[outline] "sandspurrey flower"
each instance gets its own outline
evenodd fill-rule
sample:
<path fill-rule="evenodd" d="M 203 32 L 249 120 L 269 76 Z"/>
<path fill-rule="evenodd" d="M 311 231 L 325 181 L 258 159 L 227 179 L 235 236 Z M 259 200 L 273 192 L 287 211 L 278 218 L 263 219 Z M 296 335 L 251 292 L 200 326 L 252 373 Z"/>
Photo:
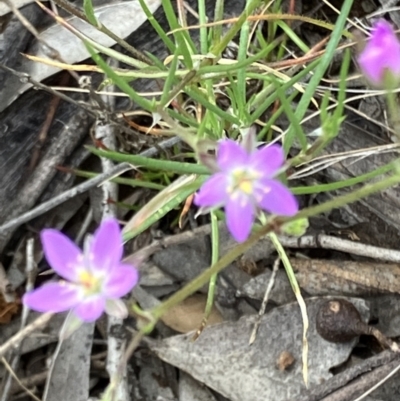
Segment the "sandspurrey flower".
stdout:
<path fill-rule="evenodd" d="M 75 314 L 78 319 L 88 322 L 96 320 L 105 311 L 109 314 L 123 318 L 127 316 L 127 309 L 120 298 L 128 293 L 138 283 L 138 270 L 132 266 L 121 262 L 123 250 L 122 235 L 118 223 L 114 218 L 103 221 L 93 236 L 88 238 L 83 252 L 67 237 L 59 231 L 51 229 L 42 230 L 41 239 L 45 256 L 49 264 L 59 276 L 66 280 L 55 282 L 50 282 L 24 295 L 23 302 L 30 309 L 41 312 L 51 312 L 55 313 L 70 310 Z"/>
<path fill-rule="evenodd" d="M 362 52 L 358 55 L 358 63 L 362 72 L 370 83 L 377 87 L 387 88 L 387 86 L 396 85 L 400 79 L 400 43 L 391 25 L 386 20 L 379 20 L 373 27 L 371 36 Z"/>
<path fill-rule="evenodd" d="M 259 209 L 264 210 L 273 214 L 289 216 L 296 214 L 298 210 L 298 204 L 293 194 L 281 183 L 275 177 L 284 163 L 284 154 L 282 148 L 278 145 L 265 146 L 257 150 L 255 142 L 255 133 L 251 131 L 247 134 L 245 140 L 241 145 L 230 139 L 221 140 L 218 145 L 215 172 L 203 185 L 195 196 L 194 203 L 200 207 L 200 212 L 205 213 L 211 209 L 224 206 L 225 210 L 227 227 L 232 235 L 239 243 L 247 239 Z"/>

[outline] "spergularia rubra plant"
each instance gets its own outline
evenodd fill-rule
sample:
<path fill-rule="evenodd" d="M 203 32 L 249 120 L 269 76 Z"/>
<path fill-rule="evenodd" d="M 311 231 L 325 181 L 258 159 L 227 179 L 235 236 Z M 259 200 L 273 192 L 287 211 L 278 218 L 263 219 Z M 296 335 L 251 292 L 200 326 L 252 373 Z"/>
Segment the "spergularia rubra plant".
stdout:
<path fill-rule="evenodd" d="M 49 264 L 59 276 L 66 280 L 55 282 L 50 282 L 24 295 L 23 302 L 26 306 L 35 311 L 56 313 L 71 310 L 79 320 L 88 322 L 95 321 L 105 311 L 109 314 L 122 318 L 127 316 L 127 308 L 120 298 L 127 294 L 138 283 L 138 272 L 135 267 L 121 262 L 123 251 L 122 235 L 118 223 L 114 218 L 103 221 L 93 236 L 88 238 L 83 252 L 67 237 L 59 231 L 51 229 L 42 230 L 41 239 L 45 256 Z"/>
<path fill-rule="evenodd" d="M 387 88 L 387 87 L 398 83 L 400 79 L 400 43 L 391 25 L 386 20 L 379 20 L 373 27 L 371 36 L 362 52 L 358 55 L 358 63 L 362 72 L 368 81 L 373 85 L 377 87 Z"/>
<path fill-rule="evenodd" d="M 226 216 L 226 224 L 232 236 L 239 242 L 245 241 L 248 237 L 257 214 L 260 209 L 273 214 L 288 216 L 296 215 L 298 208 L 298 202 L 290 190 L 275 178 L 284 163 L 284 154 L 282 148 L 278 145 L 265 146 L 257 150 L 255 142 L 255 133 L 251 131 L 247 134 L 248 138 L 241 145 L 230 139 L 220 140 L 217 152 L 216 165 L 214 169 L 214 173 L 203 185 L 195 196 L 194 203 L 200 207 L 200 213 L 204 213 L 213 208 L 224 207 Z"/>

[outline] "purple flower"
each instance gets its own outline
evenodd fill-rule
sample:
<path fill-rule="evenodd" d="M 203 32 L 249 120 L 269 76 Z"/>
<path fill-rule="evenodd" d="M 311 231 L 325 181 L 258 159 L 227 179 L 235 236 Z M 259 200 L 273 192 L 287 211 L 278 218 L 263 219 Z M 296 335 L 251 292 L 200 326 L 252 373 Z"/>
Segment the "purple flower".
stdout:
<path fill-rule="evenodd" d="M 358 57 L 358 62 L 361 69 L 366 78 L 374 85 L 378 87 L 384 87 L 388 85 L 387 78 L 396 79 L 397 82 L 400 77 L 400 43 L 391 25 L 384 20 L 380 20 L 375 24 L 370 38 L 364 49 Z M 389 77 L 384 76 L 389 73 Z"/>
<path fill-rule="evenodd" d="M 23 298 L 23 303 L 32 310 L 56 313 L 72 309 L 74 313 L 80 320 L 90 322 L 100 317 L 105 309 L 107 313 L 121 317 L 126 317 L 127 313 L 126 307 L 120 298 L 128 293 L 138 283 L 138 272 L 133 266 L 121 263 L 123 250 L 122 235 L 118 223 L 114 218 L 103 221 L 93 236 L 85 243 L 85 249 L 83 253 L 69 238 L 57 230 L 47 229 L 42 231 L 41 238 L 45 256 L 49 264 L 57 274 L 67 281 L 50 282 L 37 289 L 25 294 Z"/>
<path fill-rule="evenodd" d="M 273 177 L 278 173 L 284 162 L 284 154 L 280 146 L 272 145 L 257 149 L 255 143 L 255 136 L 254 132 L 249 132 L 246 139 L 247 143 L 240 145 L 234 141 L 229 139 L 221 141 L 217 150 L 216 171 L 203 185 L 195 196 L 194 203 L 200 207 L 200 212 L 204 213 L 211 208 L 225 206 L 226 220 L 228 229 L 237 242 L 243 242 L 248 238 L 258 210 L 261 209 L 274 214 L 290 216 L 296 214 L 298 210 L 298 204 L 294 196 L 286 187 Z"/>

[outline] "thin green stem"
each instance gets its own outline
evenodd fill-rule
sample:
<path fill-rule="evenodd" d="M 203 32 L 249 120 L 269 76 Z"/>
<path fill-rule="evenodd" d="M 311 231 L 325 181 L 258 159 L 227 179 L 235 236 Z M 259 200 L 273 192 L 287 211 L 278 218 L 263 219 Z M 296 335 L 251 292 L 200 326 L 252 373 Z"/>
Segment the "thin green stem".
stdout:
<path fill-rule="evenodd" d="M 394 131 L 399 140 L 400 138 L 400 120 L 398 116 L 399 114 L 399 105 L 396 98 L 397 94 L 392 90 L 388 90 L 386 97 L 388 106 L 390 119 L 393 125 Z"/>
<path fill-rule="evenodd" d="M 208 42 L 207 27 L 203 26 L 200 29 L 200 46 L 201 54 L 205 55 L 208 51 Z M 199 21 L 200 25 L 203 25 L 207 23 L 205 0 L 198 0 L 199 16 Z"/>
<path fill-rule="evenodd" d="M 299 212 L 296 216 L 283 218 L 279 217 L 274 218 L 271 222 L 262 227 L 259 231 L 252 234 L 248 240 L 238 245 L 228 253 L 221 257 L 219 261 L 210 267 L 180 290 L 150 312 L 156 321 L 168 310 L 181 302 L 203 286 L 214 274 L 218 273 L 249 249 L 261 238 L 283 224 L 303 218 L 307 218 L 332 210 L 330 209 L 338 208 L 347 204 L 358 200 L 379 191 L 400 183 L 400 172 L 394 175 L 372 185 L 367 185 L 349 194 L 345 194 L 325 203 L 307 208 Z"/>
<path fill-rule="evenodd" d="M 367 180 L 389 172 L 395 169 L 392 162 L 377 169 L 359 176 L 340 181 L 334 182 L 327 184 L 323 184 L 310 186 L 298 187 L 294 187 L 290 188 L 291 192 L 296 195 L 313 194 L 335 190 L 347 187 L 361 183 Z"/>
<path fill-rule="evenodd" d="M 214 212 L 211 212 L 211 236 L 212 252 L 211 265 L 215 264 L 218 260 L 219 256 L 219 234 L 218 221 L 217 217 Z M 212 309 L 214 303 L 215 293 L 215 289 L 218 275 L 217 273 L 211 276 L 210 282 L 205 313 L 205 320 L 207 321 Z"/>
<path fill-rule="evenodd" d="M 166 160 L 162 160 L 151 158 L 149 158 L 137 155 L 124 154 L 117 152 L 107 151 L 88 146 L 87 149 L 94 154 L 98 156 L 103 157 L 119 162 L 128 162 L 134 166 L 153 170 L 157 170 L 173 172 L 180 174 L 191 174 L 206 175 L 210 174 L 208 168 L 202 165 L 184 162 L 177 162 Z"/>

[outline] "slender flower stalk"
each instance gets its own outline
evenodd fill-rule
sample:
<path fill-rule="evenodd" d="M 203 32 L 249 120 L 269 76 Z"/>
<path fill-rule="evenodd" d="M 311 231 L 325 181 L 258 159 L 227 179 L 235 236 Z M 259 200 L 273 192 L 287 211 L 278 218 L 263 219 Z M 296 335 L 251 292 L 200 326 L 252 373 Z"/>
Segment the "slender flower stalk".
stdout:
<path fill-rule="evenodd" d="M 104 311 L 111 315 L 123 318 L 128 314 L 127 308 L 120 298 L 129 293 L 138 281 L 138 272 L 135 267 L 121 262 L 123 251 L 122 235 L 118 223 L 114 218 L 103 221 L 93 236 L 86 241 L 83 253 L 68 237 L 56 230 L 48 229 L 42 231 L 41 238 L 46 259 L 55 272 L 65 280 L 47 283 L 41 287 L 25 294 L 23 298 L 23 303 L 32 310 L 55 313 L 70 310 L 82 321 L 91 322 L 99 318 Z"/>
<path fill-rule="evenodd" d="M 214 173 L 203 185 L 195 196 L 194 203 L 200 207 L 200 213 L 204 213 L 213 208 L 224 207 L 225 209 L 227 227 L 234 238 L 239 242 L 245 241 L 248 237 L 257 214 L 260 209 L 273 214 L 288 216 L 296 215 L 298 208 L 298 203 L 293 194 L 280 182 L 274 178 L 279 172 L 284 163 L 284 154 L 282 148 L 277 145 L 265 146 L 257 150 L 255 133 L 250 131 L 241 145 L 230 139 L 220 141 L 217 151 L 216 163 L 208 163 Z"/>

